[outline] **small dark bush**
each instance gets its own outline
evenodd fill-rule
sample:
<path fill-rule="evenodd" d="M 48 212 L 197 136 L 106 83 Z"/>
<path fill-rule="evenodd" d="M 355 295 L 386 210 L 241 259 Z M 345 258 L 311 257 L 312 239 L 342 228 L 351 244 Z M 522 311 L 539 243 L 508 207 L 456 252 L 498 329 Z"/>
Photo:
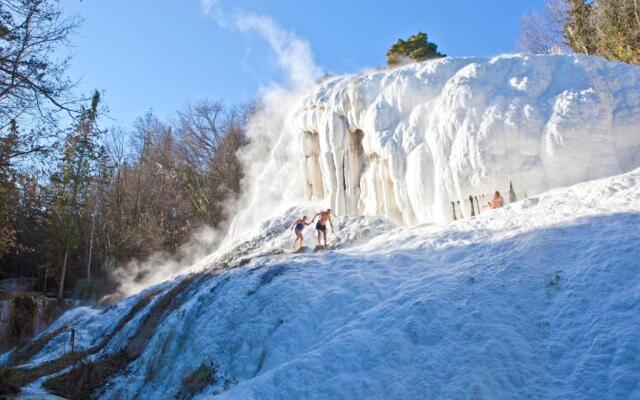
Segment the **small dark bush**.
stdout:
<path fill-rule="evenodd" d="M 188 376 L 183 379 L 182 385 L 177 397 L 180 400 L 186 400 L 190 399 L 199 393 L 209 385 L 215 382 L 216 379 L 215 374 L 215 369 L 209 365 L 202 364 Z"/>

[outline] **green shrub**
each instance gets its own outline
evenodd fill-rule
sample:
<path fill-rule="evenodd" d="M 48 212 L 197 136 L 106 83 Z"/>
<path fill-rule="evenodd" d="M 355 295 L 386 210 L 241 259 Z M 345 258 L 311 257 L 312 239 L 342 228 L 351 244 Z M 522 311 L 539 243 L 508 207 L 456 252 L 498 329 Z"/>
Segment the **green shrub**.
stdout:
<path fill-rule="evenodd" d="M 387 51 L 387 63 L 391 66 L 401 64 L 407 60 L 420 61 L 431 59 L 446 57 L 446 55 L 438 52 L 438 46 L 434 43 L 428 41 L 428 35 L 423 32 L 419 32 L 418 34 L 410 36 L 406 41 L 401 39 L 400 39 Z"/>

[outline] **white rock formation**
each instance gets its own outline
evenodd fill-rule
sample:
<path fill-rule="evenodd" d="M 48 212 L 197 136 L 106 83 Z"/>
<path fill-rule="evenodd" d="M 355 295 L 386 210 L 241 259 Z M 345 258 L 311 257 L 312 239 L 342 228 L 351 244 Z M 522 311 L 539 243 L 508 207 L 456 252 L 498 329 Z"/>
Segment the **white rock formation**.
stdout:
<path fill-rule="evenodd" d="M 322 201 L 340 215 L 353 214 L 376 215 L 405 224 L 451 220 L 451 202 L 461 201 L 463 216 L 470 215 L 469 196 L 490 193 L 496 189 L 507 193 L 511 180 L 519 198 L 540 193 L 549 189 L 628 171 L 640 165 L 640 68 L 595 57 L 577 56 L 536 56 L 508 55 L 491 59 L 451 58 L 327 79 L 309 94 L 290 118 L 278 142 L 280 147 L 298 143 L 296 160 L 285 160 L 296 165 L 302 160 L 304 195 L 307 200 Z M 279 175 L 293 184 L 301 180 Z M 289 196 L 297 190 L 293 188 L 284 192 Z"/>

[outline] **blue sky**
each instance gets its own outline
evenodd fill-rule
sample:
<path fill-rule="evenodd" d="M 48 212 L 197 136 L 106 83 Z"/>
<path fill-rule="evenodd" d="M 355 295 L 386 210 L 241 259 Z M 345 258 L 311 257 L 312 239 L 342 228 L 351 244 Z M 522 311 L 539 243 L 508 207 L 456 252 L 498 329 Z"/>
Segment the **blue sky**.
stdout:
<path fill-rule="evenodd" d="M 78 91 L 88 93 L 94 88 L 105 91 L 105 97 L 114 125 L 130 126 L 135 118 L 151 109 L 163 119 L 171 118 L 185 102 L 206 98 L 231 103 L 247 101 L 255 97 L 260 87 L 282 78 L 275 59 L 262 39 L 255 35 L 243 33 L 231 27 L 221 27 L 205 14 L 199 0 L 62 0 L 61 4 L 66 13 L 82 17 L 85 21 L 73 40 L 71 78 L 79 81 Z M 383 1 L 345 0 L 304 1 L 286 0 L 218 0 L 232 4 L 233 10 L 269 15 L 284 28 L 309 42 L 317 64 L 326 72 L 340 74 L 385 64 L 385 51 L 393 42 L 421 30 L 426 32 L 442 51 L 451 56 L 488 56 L 515 51 L 522 15 L 541 5 L 542 0 L 458 0 L 454 1 L 406 0 Z"/>

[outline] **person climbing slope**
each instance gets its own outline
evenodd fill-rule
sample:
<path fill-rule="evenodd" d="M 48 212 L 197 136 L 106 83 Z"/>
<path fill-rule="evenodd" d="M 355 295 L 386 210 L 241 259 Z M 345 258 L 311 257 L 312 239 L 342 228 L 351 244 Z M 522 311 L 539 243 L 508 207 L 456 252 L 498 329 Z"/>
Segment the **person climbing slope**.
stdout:
<path fill-rule="evenodd" d="M 318 245 L 322 247 L 321 236 L 324 238 L 324 246 L 327 246 L 326 227 L 327 223 L 331 226 L 331 230 L 334 231 L 334 228 L 332 224 L 331 215 L 331 209 L 327 209 L 326 211 L 322 211 L 317 214 L 312 218 L 311 223 L 318 217 L 318 221 L 316 225 L 316 229 L 318 233 Z"/>
<path fill-rule="evenodd" d="M 492 209 L 495 209 L 500 208 L 504 206 L 504 200 L 499 191 L 495 191 L 494 195 L 492 200 L 485 205 L 484 207 L 488 207 Z"/>
<path fill-rule="evenodd" d="M 303 217 L 299 219 L 292 225 L 291 229 L 294 230 L 295 236 L 296 234 L 296 239 L 295 239 L 292 247 L 295 249 L 296 248 L 296 244 L 299 240 L 299 247 L 302 247 L 303 242 L 304 238 L 302 234 L 302 232 L 305 226 L 312 224 L 309 222 L 307 222 L 307 216 L 303 216 Z"/>

